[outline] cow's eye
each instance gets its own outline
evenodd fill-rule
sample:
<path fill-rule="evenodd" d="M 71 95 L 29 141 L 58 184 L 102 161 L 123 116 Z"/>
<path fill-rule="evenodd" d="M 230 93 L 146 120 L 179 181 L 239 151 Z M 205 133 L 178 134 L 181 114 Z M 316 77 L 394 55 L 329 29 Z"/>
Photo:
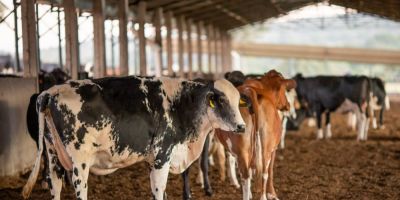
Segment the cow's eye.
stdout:
<path fill-rule="evenodd" d="M 223 98 L 219 98 L 218 101 L 221 106 L 225 101 Z"/>

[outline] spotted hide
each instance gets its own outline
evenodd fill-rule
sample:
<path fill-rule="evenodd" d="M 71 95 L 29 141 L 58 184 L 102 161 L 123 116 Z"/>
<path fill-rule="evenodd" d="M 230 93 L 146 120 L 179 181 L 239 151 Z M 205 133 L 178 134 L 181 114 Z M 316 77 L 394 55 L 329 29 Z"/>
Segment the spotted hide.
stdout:
<path fill-rule="evenodd" d="M 240 96 L 238 91 L 226 80 L 218 80 L 209 84 L 204 84 L 178 79 L 161 78 L 161 79 L 130 76 L 119 78 L 107 78 L 92 80 L 70 81 L 65 84 L 55 86 L 39 95 L 37 103 L 39 114 L 39 150 L 35 165 L 23 192 L 24 198 L 28 197 L 36 180 L 43 147 L 43 137 L 46 144 L 46 150 L 50 160 L 49 165 L 50 188 L 53 199 L 59 199 L 62 186 L 62 174 L 56 173 L 62 168 L 73 171 L 72 179 L 77 199 L 87 199 L 88 181 L 89 172 L 99 175 L 109 174 L 120 168 L 142 161 L 148 162 L 151 167 L 150 179 L 152 192 L 154 199 L 163 199 L 169 170 L 173 173 L 181 173 L 195 160 L 199 157 L 206 137 L 212 129 L 217 128 L 229 131 L 237 131 L 245 126 L 238 107 Z"/>

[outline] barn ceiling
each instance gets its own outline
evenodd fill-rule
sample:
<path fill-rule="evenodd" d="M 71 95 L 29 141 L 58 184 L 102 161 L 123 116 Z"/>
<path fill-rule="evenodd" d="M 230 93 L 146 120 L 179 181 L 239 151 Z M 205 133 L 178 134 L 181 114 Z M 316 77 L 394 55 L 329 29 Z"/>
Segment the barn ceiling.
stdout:
<path fill-rule="evenodd" d="M 223 30 L 228 30 L 240 27 L 244 25 L 260 22 L 273 17 L 277 17 L 291 11 L 308 5 L 322 2 L 314 0 L 146 0 L 147 11 L 151 13 L 157 8 L 161 8 L 165 11 L 170 11 L 176 16 L 183 16 L 194 21 L 201 21 L 207 24 L 211 24 Z M 376 15 L 396 21 L 400 21 L 400 1 L 396 0 L 328 0 L 328 3 L 354 9 L 360 12 Z M 107 18 L 113 18 L 117 16 L 116 0 L 106 0 L 106 14 Z M 92 0 L 75 0 L 77 7 L 82 11 L 86 11 L 90 12 L 92 7 Z M 136 6 L 140 0 L 129 0 L 129 4 L 131 12 L 130 16 L 134 16 Z M 38 2 L 56 5 L 60 5 L 63 0 L 38 0 Z"/>

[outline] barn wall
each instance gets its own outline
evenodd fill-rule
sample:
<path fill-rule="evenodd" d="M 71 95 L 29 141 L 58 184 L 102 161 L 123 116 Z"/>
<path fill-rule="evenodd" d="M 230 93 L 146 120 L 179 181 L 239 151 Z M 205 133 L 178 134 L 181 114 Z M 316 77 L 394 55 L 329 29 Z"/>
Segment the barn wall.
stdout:
<path fill-rule="evenodd" d="M 9 176 L 16 175 L 27 170 L 33 165 L 37 149 L 35 143 L 31 138 L 28 133 L 26 125 L 26 113 L 30 97 L 35 91 L 35 78 L 1 78 L 0 81 L 0 176 Z"/>

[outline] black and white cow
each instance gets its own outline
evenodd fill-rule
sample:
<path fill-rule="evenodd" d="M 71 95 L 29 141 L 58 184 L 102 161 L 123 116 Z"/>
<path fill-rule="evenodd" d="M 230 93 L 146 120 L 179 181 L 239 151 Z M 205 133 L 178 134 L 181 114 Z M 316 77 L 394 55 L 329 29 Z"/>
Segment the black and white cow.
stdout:
<path fill-rule="evenodd" d="M 341 77 L 335 76 L 320 76 L 305 78 L 301 75 L 296 75 L 294 78 L 297 84 L 296 90 L 299 101 L 303 109 L 309 113 L 316 113 L 318 130 L 317 137 L 319 139 L 323 138 L 324 136 L 321 126 L 322 113 L 326 113 L 326 126 L 325 137 L 329 139 L 332 135 L 330 121 L 330 112 L 336 112 L 343 113 L 354 112 L 357 118 L 358 140 L 367 140 L 368 124 L 368 105 L 370 97 L 370 87 L 368 78 L 364 76 L 345 76 Z"/>
<path fill-rule="evenodd" d="M 386 94 L 385 85 L 383 81 L 379 78 L 374 77 L 376 78 L 370 78 L 371 91 L 370 96 L 370 112 L 372 120 L 372 124 L 373 128 L 383 127 L 383 116 L 384 110 L 386 110 L 390 109 L 390 104 L 388 95 Z M 375 117 L 375 111 L 379 111 L 379 121 L 377 124 L 377 121 Z"/>
<path fill-rule="evenodd" d="M 195 160 L 199 157 L 206 137 L 211 130 L 217 128 L 238 132 L 244 132 L 245 125 L 239 111 L 239 93 L 233 85 L 224 79 L 218 80 L 211 84 L 203 84 L 177 79 L 163 78 L 157 79 L 131 76 L 119 78 L 105 78 L 93 80 L 69 81 L 62 85 L 57 85 L 45 91 L 38 96 L 37 107 L 39 114 L 39 149 L 34 167 L 28 181 L 23 190 L 24 199 L 28 197 L 37 178 L 43 147 L 43 137 L 46 144 L 48 157 L 51 183 L 51 193 L 54 199 L 59 199 L 62 186 L 62 174 L 57 172 L 62 168 L 73 171 L 72 179 L 76 194 L 78 199 L 87 199 L 88 187 L 87 183 L 89 172 L 99 175 L 109 174 L 119 169 L 144 160 L 149 163 L 151 167 L 150 177 L 152 194 L 155 199 L 163 199 L 169 170 L 173 173 L 181 173 Z"/>

